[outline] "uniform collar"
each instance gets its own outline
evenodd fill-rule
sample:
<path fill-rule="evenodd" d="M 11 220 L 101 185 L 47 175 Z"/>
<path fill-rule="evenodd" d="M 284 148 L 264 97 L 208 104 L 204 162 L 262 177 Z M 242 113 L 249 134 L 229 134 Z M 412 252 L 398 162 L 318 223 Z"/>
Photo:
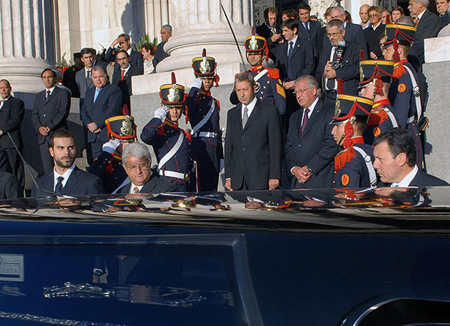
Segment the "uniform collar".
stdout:
<path fill-rule="evenodd" d="M 374 103 L 372 107 L 373 108 L 375 108 L 379 106 L 383 106 L 390 105 L 390 102 L 388 98 L 384 99 L 382 99 L 375 102 Z"/>
<path fill-rule="evenodd" d="M 252 69 L 250 69 L 252 72 L 262 70 L 264 68 L 262 64 L 257 65 L 250 68 Z"/>
<path fill-rule="evenodd" d="M 177 129 L 178 127 L 178 123 L 170 121 L 166 119 L 164 122 L 164 124 L 165 124 L 169 126 Z"/>

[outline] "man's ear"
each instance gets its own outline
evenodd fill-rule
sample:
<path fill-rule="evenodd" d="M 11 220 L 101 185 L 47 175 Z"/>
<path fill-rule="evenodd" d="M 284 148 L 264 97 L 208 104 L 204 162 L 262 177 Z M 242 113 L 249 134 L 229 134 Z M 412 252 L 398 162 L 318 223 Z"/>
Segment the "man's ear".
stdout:
<path fill-rule="evenodd" d="M 53 156 L 54 158 L 54 151 L 52 147 L 49 147 L 49 152 L 52 158 Z"/>
<path fill-rule="evenodd" d="M 401 153 L 397 155 L 397 158 L 399 165 L 403 167 L 406 163 L 407 165 L 407 154 L 405 153 Z"/>

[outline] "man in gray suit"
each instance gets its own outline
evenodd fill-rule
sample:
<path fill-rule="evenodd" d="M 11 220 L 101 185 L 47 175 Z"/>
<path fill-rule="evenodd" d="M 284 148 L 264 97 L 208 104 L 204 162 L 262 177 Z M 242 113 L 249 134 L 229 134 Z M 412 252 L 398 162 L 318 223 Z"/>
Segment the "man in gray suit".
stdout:
<path fill-rule="evenodd" d="M 48 149 L 48 142 L 51 132 L 62 127 L 66 127 L 66 120 L 69 114 L 70 106 L 70 93 L 67 89 L 56 87 L 56 72 L 49 68 L 45 68 L 41 74 L 41 76 L 45 89 L 36 95 L 34 106 L 31 117 L 32 123 L 35 130 L 38 134 L 38 144 L 45 175 L 51 172 L 53 168 L 53 161 Z"/>
<path fill-rule="evenodd" d="M 80 93 L 80 108 L 82 107 L 84 102 L 86 91 L 92 87 L 93 87 L 92 76 L 92 68 L 94 64 L 95 60 L 96 54 L 95 50 L 91 48 L 83 48 L 81 51 L 81 60 L 84 64 L 84 68 L 80 70 L 76 73 L 76 82 L 78 86 Z"/>

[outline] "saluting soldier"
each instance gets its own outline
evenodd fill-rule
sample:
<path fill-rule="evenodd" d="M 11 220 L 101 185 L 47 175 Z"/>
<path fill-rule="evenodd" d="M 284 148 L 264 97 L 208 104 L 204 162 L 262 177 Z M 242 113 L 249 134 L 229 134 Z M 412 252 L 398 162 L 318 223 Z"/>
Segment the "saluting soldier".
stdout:
<path fill-rule="evenodd" d="M 181 85 L 176 83 L 175 73 L 172 73 L 172 84 L 165 84 L 160 87 L 160 96 L 163 106 L 154 111 L 154 116 L 143 129 L 141 136 L 143 142 L 153 147 L 158 163 L 157 170 L 162 179 L 177 185 L 179 191 L 186 191 L 190 175 L 191 166 L 190 153 L 191 135 L 179 127 L 178 122 L 183 113 L 186 99 L 185 88 Z"/>
<path fill-rule="evenodd" d="M 246 38 L 245 43 L 246 52 L 247 56 L 247 60 L 251 67 L 249 72 L 251 72 L 256 82 L 256 90 L 255 97 L 259 100 L 268 102 L 276 106 L 279 112 L 280 116 L 284 116 L 286 112 L 286 94 L 280 79 L 280 74 L 278 69 L 268 68 L 262 65 L 264 58 L 267 62 L 269 58 L 269 51 L 266 39 L 260 36 L 253 35 Z M 234 90 L 230 96 L 230 102 L 234 105 L 240 104 L 235 91 Z"/>
<path fill-rule="evenodd" d="M 388 98 L 389 90 L 393 80 L 394 62 L 382 60 L 365 60 L 360 63 L 361 67 L 360 72 L 360 92 L 361 96 L 374 100 L 373 105 L 369 119 L 367 123 L 367 128 L 364 134 L 364 139 L 366 144 L 371 145 L 376 137 L 388 130 L 398 127 L 398 122 L 391 104 Z"/>
<path fill-rule="evenodd" d="M 417 73 L 413 67 L 407 60 L 407 56 L 414 40 L 416 29 L 414 26 L 399 24 L 389 24 L 385 26 L 387 39 L 384 44 L 384 50 L 383 54 L 386 59 L 395 62 L 394 75 L 396 78 L 392 85 L 388 96 L 396 116 L 399 127 L 408 130 L 415 140 L 417 155 L 417 164 L 419 168 L 424 169 L 423 152 L 420 137 L 420 131 L 418 127 L 418 123 L 423 116 L 424 110 L 422 106 L 419 88 L 419 81 Z"/>
<path fill-rule="evenodd" d="M 105 121 L 110 141 L 106 143 L 102 146 L 103 151 L 102 152 L 89 168 L 88 172 L 98 176 L 103 182 L 106 193 L 113 193 L 124 185 L 129 181 L 125 170 L 122 164 L 122 153 L 127 144 L 134 142 L 136 139 L 136 127 L 133 116 L 123 115 L 113 117 L 106 120 Z"/>
<path fill-rule="evenodd" d="M 374 156 L 373 155 L 373 149 L 370 145 L 364 144 L 364 140 L 363 136 L 373 103 L 373 101 L 366 98 L 341 94 L 337 94 L 335 113 L 331 123 L 335 125 L 331 131 L 336 142 L 342 149 L 335 157 L 335 171 L 334 188 L 360 188 L 375 187 L 377 183 L 376 173 L 373 167 Z"/>
<path fill-rule="evenodd" d="M 206 49 L 203 49 L 202 57 L 194 58 L 192 65 L 196 78 L 191 87 L 186 103 L 186 117 L 190 122 L 192 128 L 191 133 L 192 137 L 191 154 L 196 163 L 196 191 L 217 191 L 220 168 L 220 161 L 223 157 L 219 118 L 220 114 L 220 104 L 218 100 L 212 97 L 210 91 L 215 81 L 218 87 L 219 76 L 216 73 L 216 63 L 214 58 L 206 55 Z"/>

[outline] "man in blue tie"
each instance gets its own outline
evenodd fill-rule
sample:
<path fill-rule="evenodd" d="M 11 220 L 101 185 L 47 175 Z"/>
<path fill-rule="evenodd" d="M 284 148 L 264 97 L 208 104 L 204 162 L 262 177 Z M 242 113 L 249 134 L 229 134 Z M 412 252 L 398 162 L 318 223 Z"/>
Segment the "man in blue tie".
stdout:
<path fill-rule="evenodd" d="M 102 145 L 109 141 L 105 120 L 111 117 L 119 115 L 122 102 L 122 93 L 119 87 L 108 82 L 107 75 L 105 71 L 102 67 L 96 66 L 92 68 L 92 78 L 94 86 L 87 91 L 85 101 L 81 110 L 81 115 L 83 122 L 87 129 L 87 143 L 88 161 L 90 165 L 102 152 Z"/>

